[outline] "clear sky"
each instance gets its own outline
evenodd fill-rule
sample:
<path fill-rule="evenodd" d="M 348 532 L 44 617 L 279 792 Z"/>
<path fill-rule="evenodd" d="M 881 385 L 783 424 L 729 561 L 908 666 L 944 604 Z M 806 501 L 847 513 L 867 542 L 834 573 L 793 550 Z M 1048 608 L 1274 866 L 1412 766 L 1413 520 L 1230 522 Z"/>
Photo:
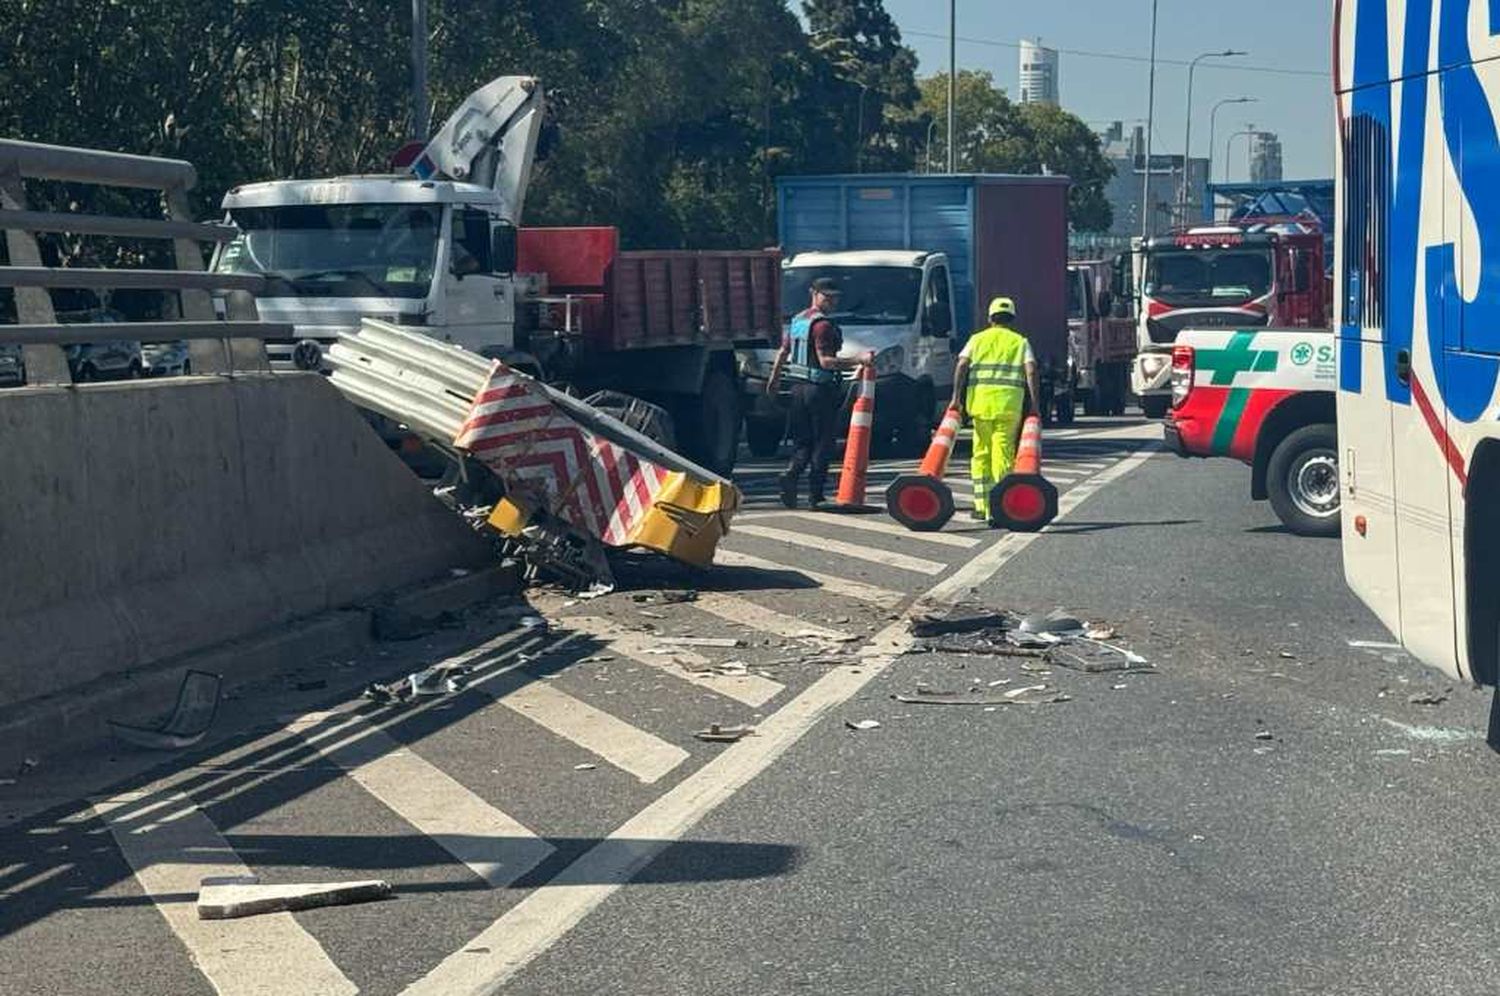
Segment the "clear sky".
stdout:
<path fill-rule="evenodd" d="M 1224 179 L 1225 140 L 1248 125 L 1278 133 L 1283 144 L 1284 172 L 1288 179 L 1332 176 L 1334 125 L 1330 65 L 1333 0 L 1160 0 L 1154 152 L 1181 153 L 1184 137 L 1187 73 L 1184 63 L 1202 52 L 1236 49 L 1251 53 L 1237 59 L 1204 59 L 1193 76 L 1193 154 L 1208 155 L 1209 110 L 1220 98 L 1254 96 L 1258 103 L 1223 106 L 1218 113 L 1214 179 Z M 1018 40 L 1040 36 L 1045 45 L 1060 49 L 1061 104 L 1099 129 L 1112 120 L 1145 123 L 1151 0 L 956 0 L 959 68 L 988 70 L 1010 95 L 1017 95 Z M 908 44 L 918 52 L 921 76 L 947 70 L 948 5 L 940 0 L 884 0 Z M 1246 139 L 1233 142 L 1230 180 L 1246 179 Z M 1298 71 L 1317 75 L 1251 71 L 1251 67 Z"/>

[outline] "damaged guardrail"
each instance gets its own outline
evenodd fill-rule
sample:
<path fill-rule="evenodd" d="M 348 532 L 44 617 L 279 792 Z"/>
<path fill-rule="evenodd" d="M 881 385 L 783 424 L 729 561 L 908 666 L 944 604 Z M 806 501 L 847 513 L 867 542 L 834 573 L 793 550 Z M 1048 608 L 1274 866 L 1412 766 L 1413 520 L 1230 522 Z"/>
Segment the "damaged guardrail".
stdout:
<path fill-rule="evenodd" d="M 400 423 L 429 444 L 451 455 L 461 476 L 482 467 L 499 485 L 487 501 L 459 503 L 467 514 L 505 536 L 528 542 L 528 555 L 579 584 L 610 583 L 604 548 L 647 548 L 696 566 L 708 566 L 741 500 L 733 483 L 690 461 L 599 410 L 502 363 L 379 320 L 364 319 L 358 332 L 342 336 L 329 352 L 333 384 L 357 405 Z"/>

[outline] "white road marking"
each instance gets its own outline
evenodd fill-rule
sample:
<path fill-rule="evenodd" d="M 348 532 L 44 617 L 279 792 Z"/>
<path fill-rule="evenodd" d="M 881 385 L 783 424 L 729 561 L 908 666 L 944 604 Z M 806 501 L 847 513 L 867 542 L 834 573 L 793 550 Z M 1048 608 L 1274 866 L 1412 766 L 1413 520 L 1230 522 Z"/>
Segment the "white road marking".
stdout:
<path fill-rule="evenodd" d="M 814 582 L 825 591 L 885 608 L 893 608 L 906 598 L 904 594 L 864 583 L 775 562 L 748 554 L 721 548 L 716 552 L 715 566 L 742 568 L 781 573 L 798 574 Z"/>
<path fill-rule="evenodd" d="M 757 735 L 731 745 L 567 867 L 555 879 L 537 889 L 404 992 L 412 996 L 494 993 L 717 807 L 783 755 L 825 715 L 869 686 L 897 657 L 879 653 L 862 661 L 859 669 L 840 668 L 830 671 L 757 726 Z M 935 587 L 917 604 L 951 599 L 992 576 L 1041 534 L 1008 534 Z M 1122 461 L 1099 479 L 1073 490 L 1060 501 L 1058 521 L 1067 517 L 1100 486 L 1133 470 L 1154 452 L 1154 447 Z M 897 652 L 910 646 L 909 611 L 877 635 L 870 649 L 889 647 Z"/>
<path fill-rule="evenodd" d="M 734 528 L 736 533 L 776 540 L 801 548 L 815 548 L 822 551 L 925 575 L 937 575 L 946 570 L 948 565 L 939 562 L 813 535 L 759 525 L 742 525 Z"/>
<path fill-rule="evenodd" d="M 235 920 L 199 920 L 195 901 L 202 879 L 211 876 L 248 876 L 252 874 L 210 821 L 187 796 L 177 793 L 161 796 L 133 792 L 92 801 L 96 812 L 104 820 L 143 889 L 188 952 L 194 964 L 220 996 L 266 996 L 273 993 L 317 994 L 331 996 L 357 993 L 357 987 L 335 966 L 319 943 L 288 913 L 276 913 Z"/>
<path fill-rule="evenodd" d="M 585 703 L 543 681 L 532 681 L 512 691 L 496 697 L 496 701 L 559 736 L 570 741 L 647 784 L 653 783 L 670 772 L 690 756 L 687 751 Z"/>
<path fill-rule="evenodd" d="M 869 531 L 905 540 L 910 540 L 967 549 L 978 545 L 979 541 L 969 538 L 936 532 L 932 533 L 915 532 L 884 516 L 860 516 L 844 515 L 836 516 L 810 511 L 786 511 L 760 514 L 759 518 L 795 518 L 835 528 L 846 528 Z"/>
<path fill-rule="evenodd" d="M 838 643 L 851 642 L 855 637 L 851 634 L 811 624 L 799 618 L 772 610 L 743 597 L 721 592 L 702 592 L 693 606 L 734 624 L 788 638 L 814 638 Z"/>
<path fill-rule="evenodd" d="M 676 661 L 685 661 L 696 667 L 710 668 L 713 663 L 709 659 L 686 648 L 675 648 L 670 656 L 647 653 L 657 644 L 650 636 L 625 630 L 604 617 L 570 616 L 561 621 L 567 627 L 580 629 L 605 641 L 610 651 L 625 656 L 638 663 L 662 671 L 679 679 L 756 708 L 760 707 L 784 690 L 785 686 L 778 682 L 754 674 L 741 676 L 717 675 L 708 669 L 700 672 L 683 669 Z"/>
<path fill-rule="evenodd" d="M 347 730 L 352 735 L 338 744 L 325 741 L 312 743 L 321 754 L 346 770 L 350 778 L 408 823 L 431 838 L 495 889 L 511 884 L 550 855 L 556 849 L 507 814 L 495 808 L 454 779 L 376 727 L 359 720 Z M 329 714 L 311 713 L 289 724 L 289 729 L 300 733 L 322 724 Z"/>

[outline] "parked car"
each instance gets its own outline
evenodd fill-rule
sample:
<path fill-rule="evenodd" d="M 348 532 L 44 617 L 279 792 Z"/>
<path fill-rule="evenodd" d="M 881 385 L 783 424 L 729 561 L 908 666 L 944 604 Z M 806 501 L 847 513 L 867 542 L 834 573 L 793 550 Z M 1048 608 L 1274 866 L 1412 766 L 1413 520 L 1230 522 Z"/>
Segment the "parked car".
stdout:
<path fill-rule="evenodd" d="M 14 345 L 0 345 L 0 387 L 21 386 L 25 384 L 25 368 L 22 347 Z"/>
<path fill-rule="evenodd" d="M 146 343 L 141 346 L 145 371 L 148 376 L 185 375 L 192 373 L 188 345 L 184 340 L 160 343 Z"/>
<path fill-rule="evenodd" d="M 136 379 L 143 376 L 146 368 L 141 343 L 133 340 L 116 340 L 107 342 L 76 344 L 64 348 L 72 380 L 77 383 L 108 379 Z M 122 315 L 107 308 L 96 307 L 83 309 L 56 312 L 58 322 L 73 324 L 119 322 L 124 320 Z"/>

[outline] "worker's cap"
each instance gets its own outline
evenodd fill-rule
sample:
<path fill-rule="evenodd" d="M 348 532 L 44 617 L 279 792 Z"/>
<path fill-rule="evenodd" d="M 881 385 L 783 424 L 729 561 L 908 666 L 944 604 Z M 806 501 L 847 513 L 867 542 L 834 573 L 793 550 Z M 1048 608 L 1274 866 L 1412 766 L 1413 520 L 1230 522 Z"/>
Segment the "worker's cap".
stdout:
<path fill-rule="evenodd" d="M 811 282 L 811 289 L 815 292 L 826 294 L 835 294 L 839 293 L 839 287 L 837 281 L 830 277 L 818 277 Z"/>
<path fill-rule="evenodd" d="M 989 317 L 995 317 L 1001 315 L 1005 315 L 1013 317 L 1016 315 L 1016 306 L 1012 298 L 1003 296 L 992 298 L 987 313 Z"/>

